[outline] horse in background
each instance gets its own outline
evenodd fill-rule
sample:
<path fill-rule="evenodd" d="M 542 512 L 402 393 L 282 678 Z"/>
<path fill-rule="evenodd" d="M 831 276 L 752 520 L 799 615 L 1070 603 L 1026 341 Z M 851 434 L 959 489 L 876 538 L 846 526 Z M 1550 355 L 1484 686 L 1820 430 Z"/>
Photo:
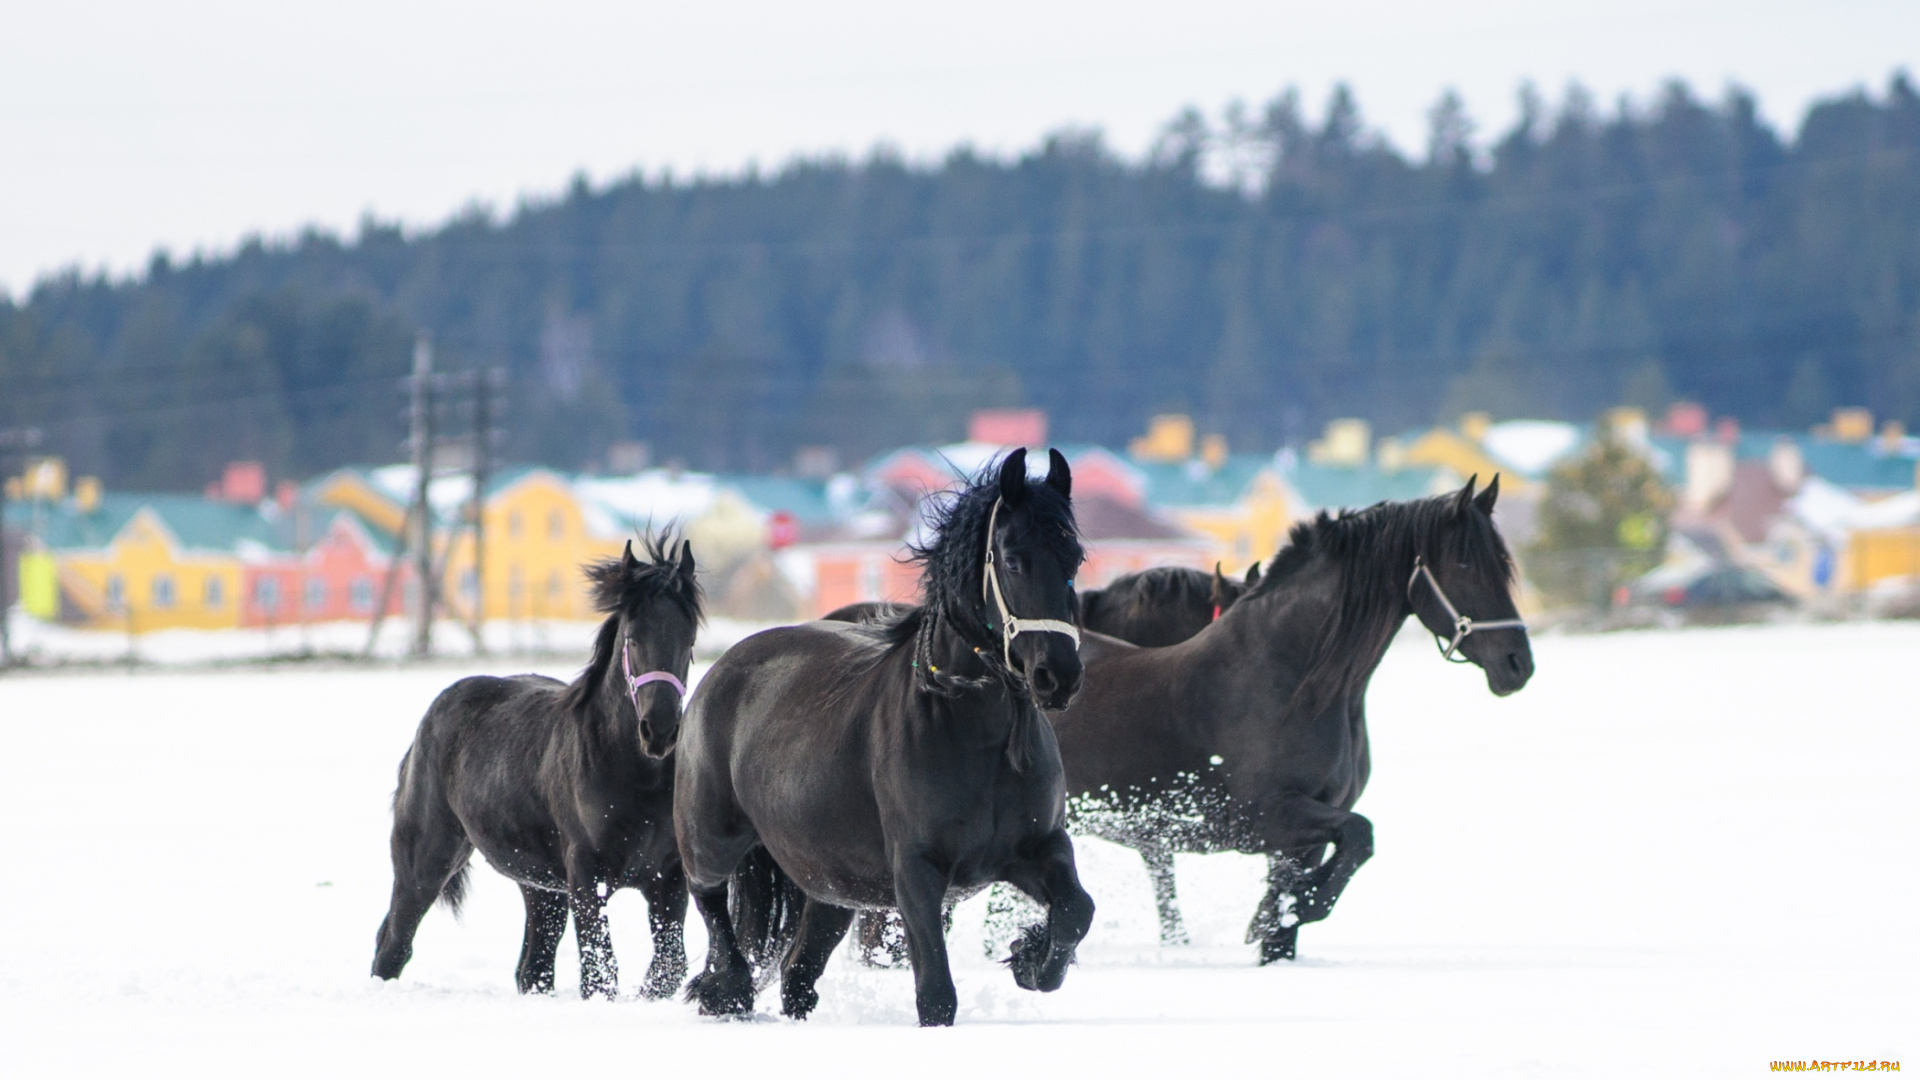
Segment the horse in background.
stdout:
<path fill-rule="evenodd" d="M 553 991 L 556 951 L 571 909 L 579 947 L 582 997 L 615 997 L 619 978 L 603 907 L 614 889 L 637 887 L 648 901 L 654 953 L 640 992 L 655 999 L 676 991 L 687 970 L 683 934 L 688 893 L 672 828 L 673 762 L 666 759 L 678 721 L 703 601 L 690 544 L 648 537 L 645 562 L 636 558 L 630 541 L 622 556 L 587 566 L 595 609 L 605 613 L 588 666 L 571 685 L 539 675 L 465 677 L 432 702 L 400 767 L 391 842 L 394 882 L 389 911 L 378 932 L 373 975 L 395 979 L 410 959 L 416 927 L 437 897 L 458 913 L 472 851 L 479 849 L 489 864 L 519 884 L 527 914 L 516 980 L 520 993 Z"/>
<path fill-rule="evenodd" d="M 1523 688 L 1534 670 L 1529 643 L 1512 598 L 1513 564 L 1492 520 L 1499 477 L 1477 496 L 1472 479 L 1456 494 L 1320 517 L 1297 524 L 1261 580 L 1217 620 L 1183 643 L 1156 650 L 1089 638 L 1084 693 L 1053 720 L 1066 768 L 1071 828 L 1139 850 L 1153 879 L 1163 944 L 1185 941 L 1174 888 L 1172 853 L 1238 851 L 1269 856 L 1268 890 L 1247 932 L 1264 963 L 1296 956 L 1298 926 L 1327 917 L 1351 876 L 1372 852 L 1372 825 L 1353 810 L 1371 770 L 1364 698 L 1371 677 L 1403 622 L 1412 615 L 1441 640 L 1446 659 L 1479 664 L 1493 693 L 1503 696 Z"/>
<path fill-rule="evenodd" d="M 1248 570 L 1244 583 L 1223 576 L 1217 563 L 1212 574 L 1186 567 L 1157 567 L 1124 575 L 1102 588 L 1079 593 L 1082 628 L 1138 645 L 1153 647 L 1173 645 L 1192 637 L 1220 616 L 1259 581 L 1260 568 L 1257 562 Z"/>
<path fill-rule="evenodd" d="M 1079 883 L 1065 822 L 1062 766 L 1051 726 L 1039 710 L 1065 707 L 1081 685 L 1071 581 L 1083 558 L 1070 500 L 1071 472 L 1056 450 L 1045 482 L 1030 482 L 1021 449 L 936 506 L 928 543 L 920 549 L 923 604 L 888 622 L 855 625 L 822 621 L 769 630 L 741 641 L 714 665 L 689 704 L 677 747 L 675 825 L 694 898 L 708 929 L 706 968 L 689 983 L 688 995 L 709 1016 L 750 1013 L 755 986 L 748 950 L 783 956 L 782 1005 L 788 1016 L 805 1017 L 819 1001 L 814 985 L 859 908 L 897 908 L 904 922 L 921 1025 L 950 1025 L 958 1008 L 941 921 L 945 902 L 1004 880 L 1048 907 L 1046 921 L 1023 932 L 1007 960 L 1018 986 L 1045 991 L 1058 988 L 1091 921 L 1094 904 Z M 788 948 L 741 947 L 728 890 L 772 892 L 782 876 L 804 893 L 797 919 L 756 920 L 765 931 L 794 935 Z M 740 873 L 762 851 L 779 874 Z"/>

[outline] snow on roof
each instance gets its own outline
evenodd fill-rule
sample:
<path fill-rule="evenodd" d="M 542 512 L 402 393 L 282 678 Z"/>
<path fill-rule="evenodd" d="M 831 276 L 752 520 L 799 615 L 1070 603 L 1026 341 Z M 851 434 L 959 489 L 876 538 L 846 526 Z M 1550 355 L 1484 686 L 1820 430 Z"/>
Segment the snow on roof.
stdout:
<path fill-rule="evenodd" d="M 1809 476 L 1803 482 L 1800 489 L 1787 503 L 1796 518 L 1817 532 L 1836 537 L 1858 529 L 1889 528 L 1920 524 L 1920 491 L 1911 490 L 1885 499 L 1869 500 L 1861 498 L 1841 487 L 1818 476 Z"/>
<path fill-rule="evenodd" d="M 717 493 L 715 477 L 710 474 L 651 469 L 631 476 L 581 478 L 574 481 L 574 487 L 584 506 L 596 507 L 627 527 L 662 527 L 671 521 L 688 522 L 700 516 L 712 506 Z"/>
<path fill-rule="evenodd" d="M 472 477 L 463 474 L 438 477 L 430 480 L 428 487 L 428 501 L 436 517 L 445 517 L 456 513 L 471 500 L 472 490 Z M 410 463 L 372 468 L 367 473 L 368 481 L 376 488 L 404 505 L 412 499 L 417 473 Z"/>
<path fill-rule="evenodd" d="M 1562 457 L 1576 448 L 1581 438 L 1580 427 L 1569 423 L 1540 420 L 1516 420 L 1494 424 L 1486 431 L 1481 444 L 1489 455 L 1523 475 L 1537 476 L 1542 474 Z"/>

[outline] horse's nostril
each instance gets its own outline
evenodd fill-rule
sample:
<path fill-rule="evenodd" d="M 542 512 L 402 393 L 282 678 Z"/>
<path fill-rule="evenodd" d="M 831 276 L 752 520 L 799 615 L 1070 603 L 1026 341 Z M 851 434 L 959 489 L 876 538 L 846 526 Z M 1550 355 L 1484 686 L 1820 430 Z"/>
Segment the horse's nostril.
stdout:
<path fill-rule="evenodd" d="M 1521 665 L 1518 654 L 1513 653 L 1509 653 L 1507 659 L 1508 664 L 1512 672 L 1516 674 L 1520 673 L 1521 669 Z"/>

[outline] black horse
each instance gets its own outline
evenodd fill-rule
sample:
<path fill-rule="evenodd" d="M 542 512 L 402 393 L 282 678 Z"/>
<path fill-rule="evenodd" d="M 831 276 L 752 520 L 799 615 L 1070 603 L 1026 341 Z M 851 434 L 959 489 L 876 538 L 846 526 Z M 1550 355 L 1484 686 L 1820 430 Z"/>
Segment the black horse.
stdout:
<path fill-rule="evenodd" d="M 1479 664 L 1493 693 L 1507 695 L 1525 685 L 1534 670 L 1528 640 L 1511 598 L 1512 561 L 1491 519 L 1499 477 L 1476 498 L 1472 480 L 1457 494 L 1375 507 L 1298 524 L 1258 585 L 1211 625 L 1183 644 L 1151 650 L 1090 636 L 1084 649 L 1087 690 L 1053 721 L 1067 770 L 1071 827 L 1140 850 L 1153 880 L 1164 943 L 1184 941 L 1174 890 L 1171 853 L 1235 850 L 1269 855 L 1269 887 L 1248 932 L 1264 963 L 1295 956 L 1298 924 L 1325 918 L 1353 873 L 1372 854 L 1372 823 L 1353 811 L 1370 773 L 1364 698 L 1370 678 L 1399 628 L 1410 614 L 1447 642 L 1443 654 Z"/>
<path fill-rule="evenodd" d="M 614 889 L 636 886 L 647 899 L 655 953 L 641 992 L 656 999 L 673 993 L 685 975 L 685 880 L 671 827 L 674 772 L 666 755 L 676 730 L 702 602 L 690 545 L 647 539 L 648 563 L 635 559 L 630 542 L 622 556 L 587 566 L 596 609 L 610 614 L 598 631 L 592 661 L 571 686 L 543 676 L 471 677 L 456 682 L 434 699 L 400 768 L 391 845 L 395 878 L 389 912 L 379 928 L 373 975 L 395 979 L 410 958 L 415 930 L 437 896 L 458 909 L 472 850 L 521 885 L 527 920 L 516 980 L 520 992 L 553 991 L 555 954 L 571 908 L 579 946 L 582 996 L 615 996 L 618 976 L 602 905 Z"/>
<path fill-rule="evenodd" d="M 1079 883 L 1064 817 L 1063 773 L 1053 732 L 1040 710 L 1065 707 L 1081 681 L 1071 581 L 1083 557 L 1071 506 L 1069 465 L 1054 451 L 1045 483 L 1028 482 L 1025 451 L 1017 451 L 936 508 L 931 541 L 914 553 L 923 566 L 922 604 L 890 622 L 862 625 L 818 622 L 766 631 L 734 646 L 711 670 L 690 703 L 677 749 L 676 829 L 694 898 L 709 931 L 709 958 L 687 993 L 710 1016 L 751 1011 L 754 975 L 729 911 L 729 879 L 758 847 L 805 893 L 793 942 L 785 952 L 781 1003 L 788 1016 L 805 1017 L 818 1001 L 815 983 L 858 908 L 897 907 L 904 919 L 922 1025 L 951 1025 L 957 1005 L 942 929 L 943 902 L 1004 880 L 1049 907 L 1046 923 L 1028 928 L 1008 959 L 1017 983 L 1027 989 L 1056 990 L 1091 922 L 1093 903 Z M 766 875 L 746 874 L 734 888 L 766 882 Z"/>
<path fill-rule="evenodd" d="M 1085 630 L 1144 646 L 1166 646 L 1188 639 L 1216 619 L 1260 579 L 1260 565 L 1249 567 L 1243 584 L 1221 574 L 1218 564 L 1212 574 L 1186 567 L 1155 567 L 1121 576 L 1103 588 L 1078 592 L 1080 625 Z M 855 931 L 863 962 L 877 966 L 883 953 L 894 966 L 906 962 L 905 941 L 898 922 L 883 911 L 861 911 Z M 865 601 L 845 605 L 821 617 L 826 620 L 859 623 L 897 618 L 906 607 L 886 602 Z M 1171 917 L 1178 922 L 1177 907 Z"/>
<path fill-rule="evenodd" d="M 1217 564 L 1212 575 L 1196 569 L 1177 567 L 1157 567 L 1121 576 L 1102 589 L 1080 593 L 1081 626 L 1086 629 L 1138 645 L 1155 647 L 1173 645 L 1194 636 L 1222 614 L 1259 581 L 1260 568 L 1257 562 L 1248 572 L 1244 584 L 1223 576 Z"/>

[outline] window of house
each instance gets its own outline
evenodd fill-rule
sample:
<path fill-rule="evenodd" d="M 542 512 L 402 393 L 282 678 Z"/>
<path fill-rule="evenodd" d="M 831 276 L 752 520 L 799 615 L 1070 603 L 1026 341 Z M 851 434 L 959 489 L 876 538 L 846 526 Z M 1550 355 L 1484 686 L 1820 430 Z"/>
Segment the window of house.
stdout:
<path fill-rule="evenodd" d="M 560 572 L 556 569 L 550 573 L 547 585 L 547 591 L 550 597 L 559 597 L 562 589 L 562 580 Z"/>
<path fill-rule="evenodd" d="M 317 611 L 325 608 L 327 600 L 327 585 L 324 579 L 316 578 L 310 578 L 305 582 L 304 593 L 304 602 L 306 609 Z"/>
<path fill-rule="evenodd" d="M 209 609 L 220 609 L 224 603 L 224 580 L 217 576 L 210 576 L 205 579 L 203 587 L 203 602 L 205 607 Z"/>
<path fill-rule="evenodd" d="M 169 609 L 175 604 L 175 588 L 173 576 L 165 574 L 154 575 L 151 581 L 151 602 L 153 607 L 157 609 Z"/>
<path fill-rule="evenodd" d="M 522 534 L 523 524 L 521 512 L 516 509 L 508 513 L 507 524 L 507 532 L 510 537 L 518 537 Z"/>
<path fill-rule="evenodd" d="M 255 581 L 255 604 L 261 609 L 270 613 L 278 610 L 280 602 L 280 583 L 276 577 L 261 577 Z"/>
<path fill-rule="evenodd" d="M 371 579 L 364 574 L 351 580 L 349 589 L 351 606 L 357 612 L 365 613 L 372 611 L 374 605 L 373 586 Z"/>
<path fill-rule="evenodd" d="M 125 586 L 123 577 L 118 574 L 110 574 L 107 579 L 105 588 L 107 604 L 112 610 L 125 610 Z"/>
<path fill-rule="evenodd" d="M 548 528 L 550 539 L 561 539 L 565 534 L 565 521 L 563 513 L 556 509 L 549 512 L 548 519 Z"/>

